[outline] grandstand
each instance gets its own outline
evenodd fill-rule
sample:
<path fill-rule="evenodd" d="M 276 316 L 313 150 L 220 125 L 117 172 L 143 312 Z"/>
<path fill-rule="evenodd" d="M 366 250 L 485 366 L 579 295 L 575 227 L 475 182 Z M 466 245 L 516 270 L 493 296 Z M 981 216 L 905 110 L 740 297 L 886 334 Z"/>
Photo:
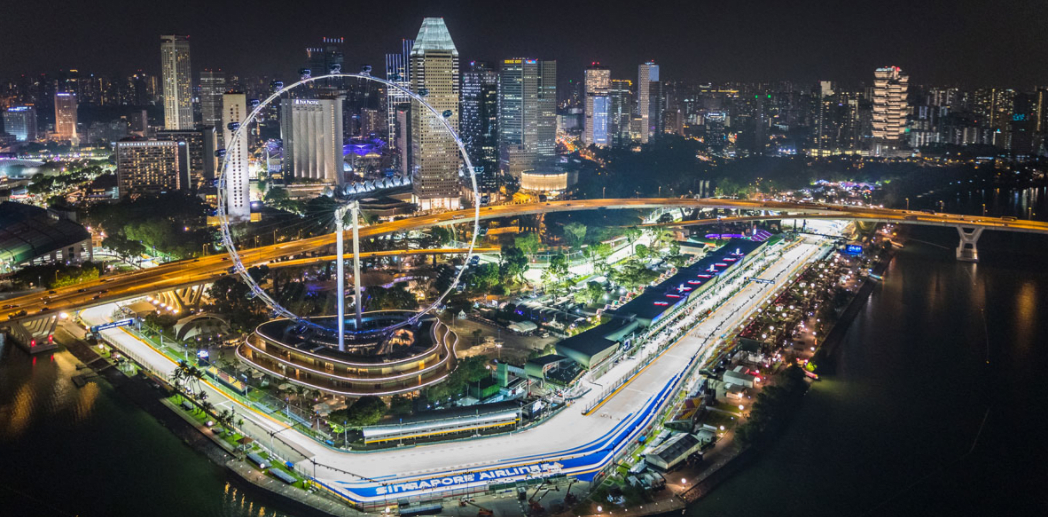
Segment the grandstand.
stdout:
<path fill-rule="evenodd" d="M 368 426 L 363 428 L 364 443 L 368 445 L 401 440 L 416 441 L 454 434 L 502 428 L 515 427 L 521 421 L 521 408 L 519 402 L 508 401 L 492 404 L 486 404 L 440 410 L 429 411 L 401 419 L 395 424 Z"/>

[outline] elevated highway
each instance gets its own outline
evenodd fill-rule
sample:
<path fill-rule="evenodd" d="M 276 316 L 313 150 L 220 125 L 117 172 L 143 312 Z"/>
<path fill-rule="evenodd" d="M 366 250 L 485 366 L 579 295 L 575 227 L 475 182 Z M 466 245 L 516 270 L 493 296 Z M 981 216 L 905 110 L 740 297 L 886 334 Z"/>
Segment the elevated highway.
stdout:
<path fill-rule="evenodd" d="M 962 241 L 957 253 L 960 260 L 977 260 L 975 243 L 983 229 L 1048 234 L 1048 223 L 1010 218 L 982 217 L 839 205 L 704 198 L 638 198 L 633 199 L 607 199 L 571 200 L 512 205 L 485 206 L 480 211 L 480 219 L 489 219 L 581 210 L 677 208 L 686 209 L 723 209 L 761 211 L 758 216 L 669 223 L 664 225 L 706 224 L 765 219 L 846 219 L 953 227 L 958 228 Z M 231 265 L 227 254 L 215 255 L 170 263 L 146 270 L 108 276 L 96 281 L 57 290 L 47 305 L 52 311 L 93 305 L 170 289 L 209 282 L 223 276 Z M 245 267 L 274 263 L 280 258 L 313 252 L 335 243 L 335 233 L 245 250 L 240 253 Z M 361 228 L 359 233 L 364 239 L 400 232 L 463 223 L 471 220 L 473 210 L 468 209 L 408 218 Z M 11 319 L 36 316 L 44 306 L 39 293 L 5 301 L 4 305 L 15 304 L 17 308 L 3 309 L 0 315 L 25 310 L 27 315 Z M 438 253 L 442 250 L 406 250 L 395 252 L 380 252 L 390 254 Z M 334 256 L 312 257 L 314 261 L 333 260 Z M 308 264 L 308 258 L 296 264 Z"/>

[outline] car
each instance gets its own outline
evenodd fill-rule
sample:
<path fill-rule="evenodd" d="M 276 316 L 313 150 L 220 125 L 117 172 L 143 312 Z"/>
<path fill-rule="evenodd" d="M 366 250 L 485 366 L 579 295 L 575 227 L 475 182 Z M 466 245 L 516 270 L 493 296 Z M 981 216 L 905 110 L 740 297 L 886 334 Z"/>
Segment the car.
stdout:
<path fill-rule="evenodd" d="M 92 297 L 92 300 L 98 300 L 101 296 L 100 294 L 96 294 L 96 295 Z"/>
<path fill-rule="evenodd" d="M 51 309 L 48 307 L 43 307 L 37 312 L 41 313 L 44 313 L 49 311 Z"/>
<path fill-rule="evenodd" d="M 79 293 L 81 293 L 86 292 L 86 288 L 81 288 L 76 291 Z"/>
<path fill-rule="evenodd" d="M 109 290 L 105 289 L 102 290 L 98 292 L 101 294 L 105 294 L 109 292 Z"/>
<path fill-rule="evenodd" d="M 100 283 L 104 283 L 108 281 L 110 279 L 103 278 L 99 280 Z"/>
<path fill-rule="evenodd" d="M 51 295 L 57 294 L 55 290 L 51 290 L 47 293 Z"/>
<path fill-rule="evenodd" d="M 14 304 L 7 304 L 2 307 L 2 309 L 9 309 L 18 307 L 18 305 Z"/>

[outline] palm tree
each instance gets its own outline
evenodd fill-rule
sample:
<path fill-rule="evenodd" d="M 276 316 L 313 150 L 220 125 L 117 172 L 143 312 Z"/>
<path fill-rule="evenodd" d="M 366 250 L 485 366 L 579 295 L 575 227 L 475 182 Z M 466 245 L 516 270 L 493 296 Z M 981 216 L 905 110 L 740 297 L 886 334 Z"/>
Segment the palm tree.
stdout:
<path fill-rule="evenodd" d="M 189 367 L 189 376 L 194 382 L 196 388 L 199 393 L 200 390 L 200 381 L 202 380 L 204 372 L 198 368 L 194 367 Z"/>
<path fill-rule="evenodd" d="M 204 401 L 200 404 L 200 408 L 206 413 L 204 414 L 212 414 L 214 410 L 214 406 L 212 403 Z"/>
<path fill-rule="evenodd" d="M 184 374 L 183 370 L 179 369 L 175 369 L 170 374 L 169 378 L 176 392 L 181 399 L 182 393 L 181 381 L 184 379 Z"/>

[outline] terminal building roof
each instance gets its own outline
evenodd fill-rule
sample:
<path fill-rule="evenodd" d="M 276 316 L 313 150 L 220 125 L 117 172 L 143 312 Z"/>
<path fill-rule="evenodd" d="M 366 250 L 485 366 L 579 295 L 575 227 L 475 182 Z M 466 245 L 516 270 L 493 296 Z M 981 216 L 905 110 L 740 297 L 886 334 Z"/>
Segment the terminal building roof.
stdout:
<path fill-rule="evenodd" d="M 1 202 L 0 207 L 0 264 L 17 265 L 51 253 L 89 239 L 91 234 L 81 225 L 69 220 L 60 218 L 57 214 L 42 208 L 15 202 Z"/>

